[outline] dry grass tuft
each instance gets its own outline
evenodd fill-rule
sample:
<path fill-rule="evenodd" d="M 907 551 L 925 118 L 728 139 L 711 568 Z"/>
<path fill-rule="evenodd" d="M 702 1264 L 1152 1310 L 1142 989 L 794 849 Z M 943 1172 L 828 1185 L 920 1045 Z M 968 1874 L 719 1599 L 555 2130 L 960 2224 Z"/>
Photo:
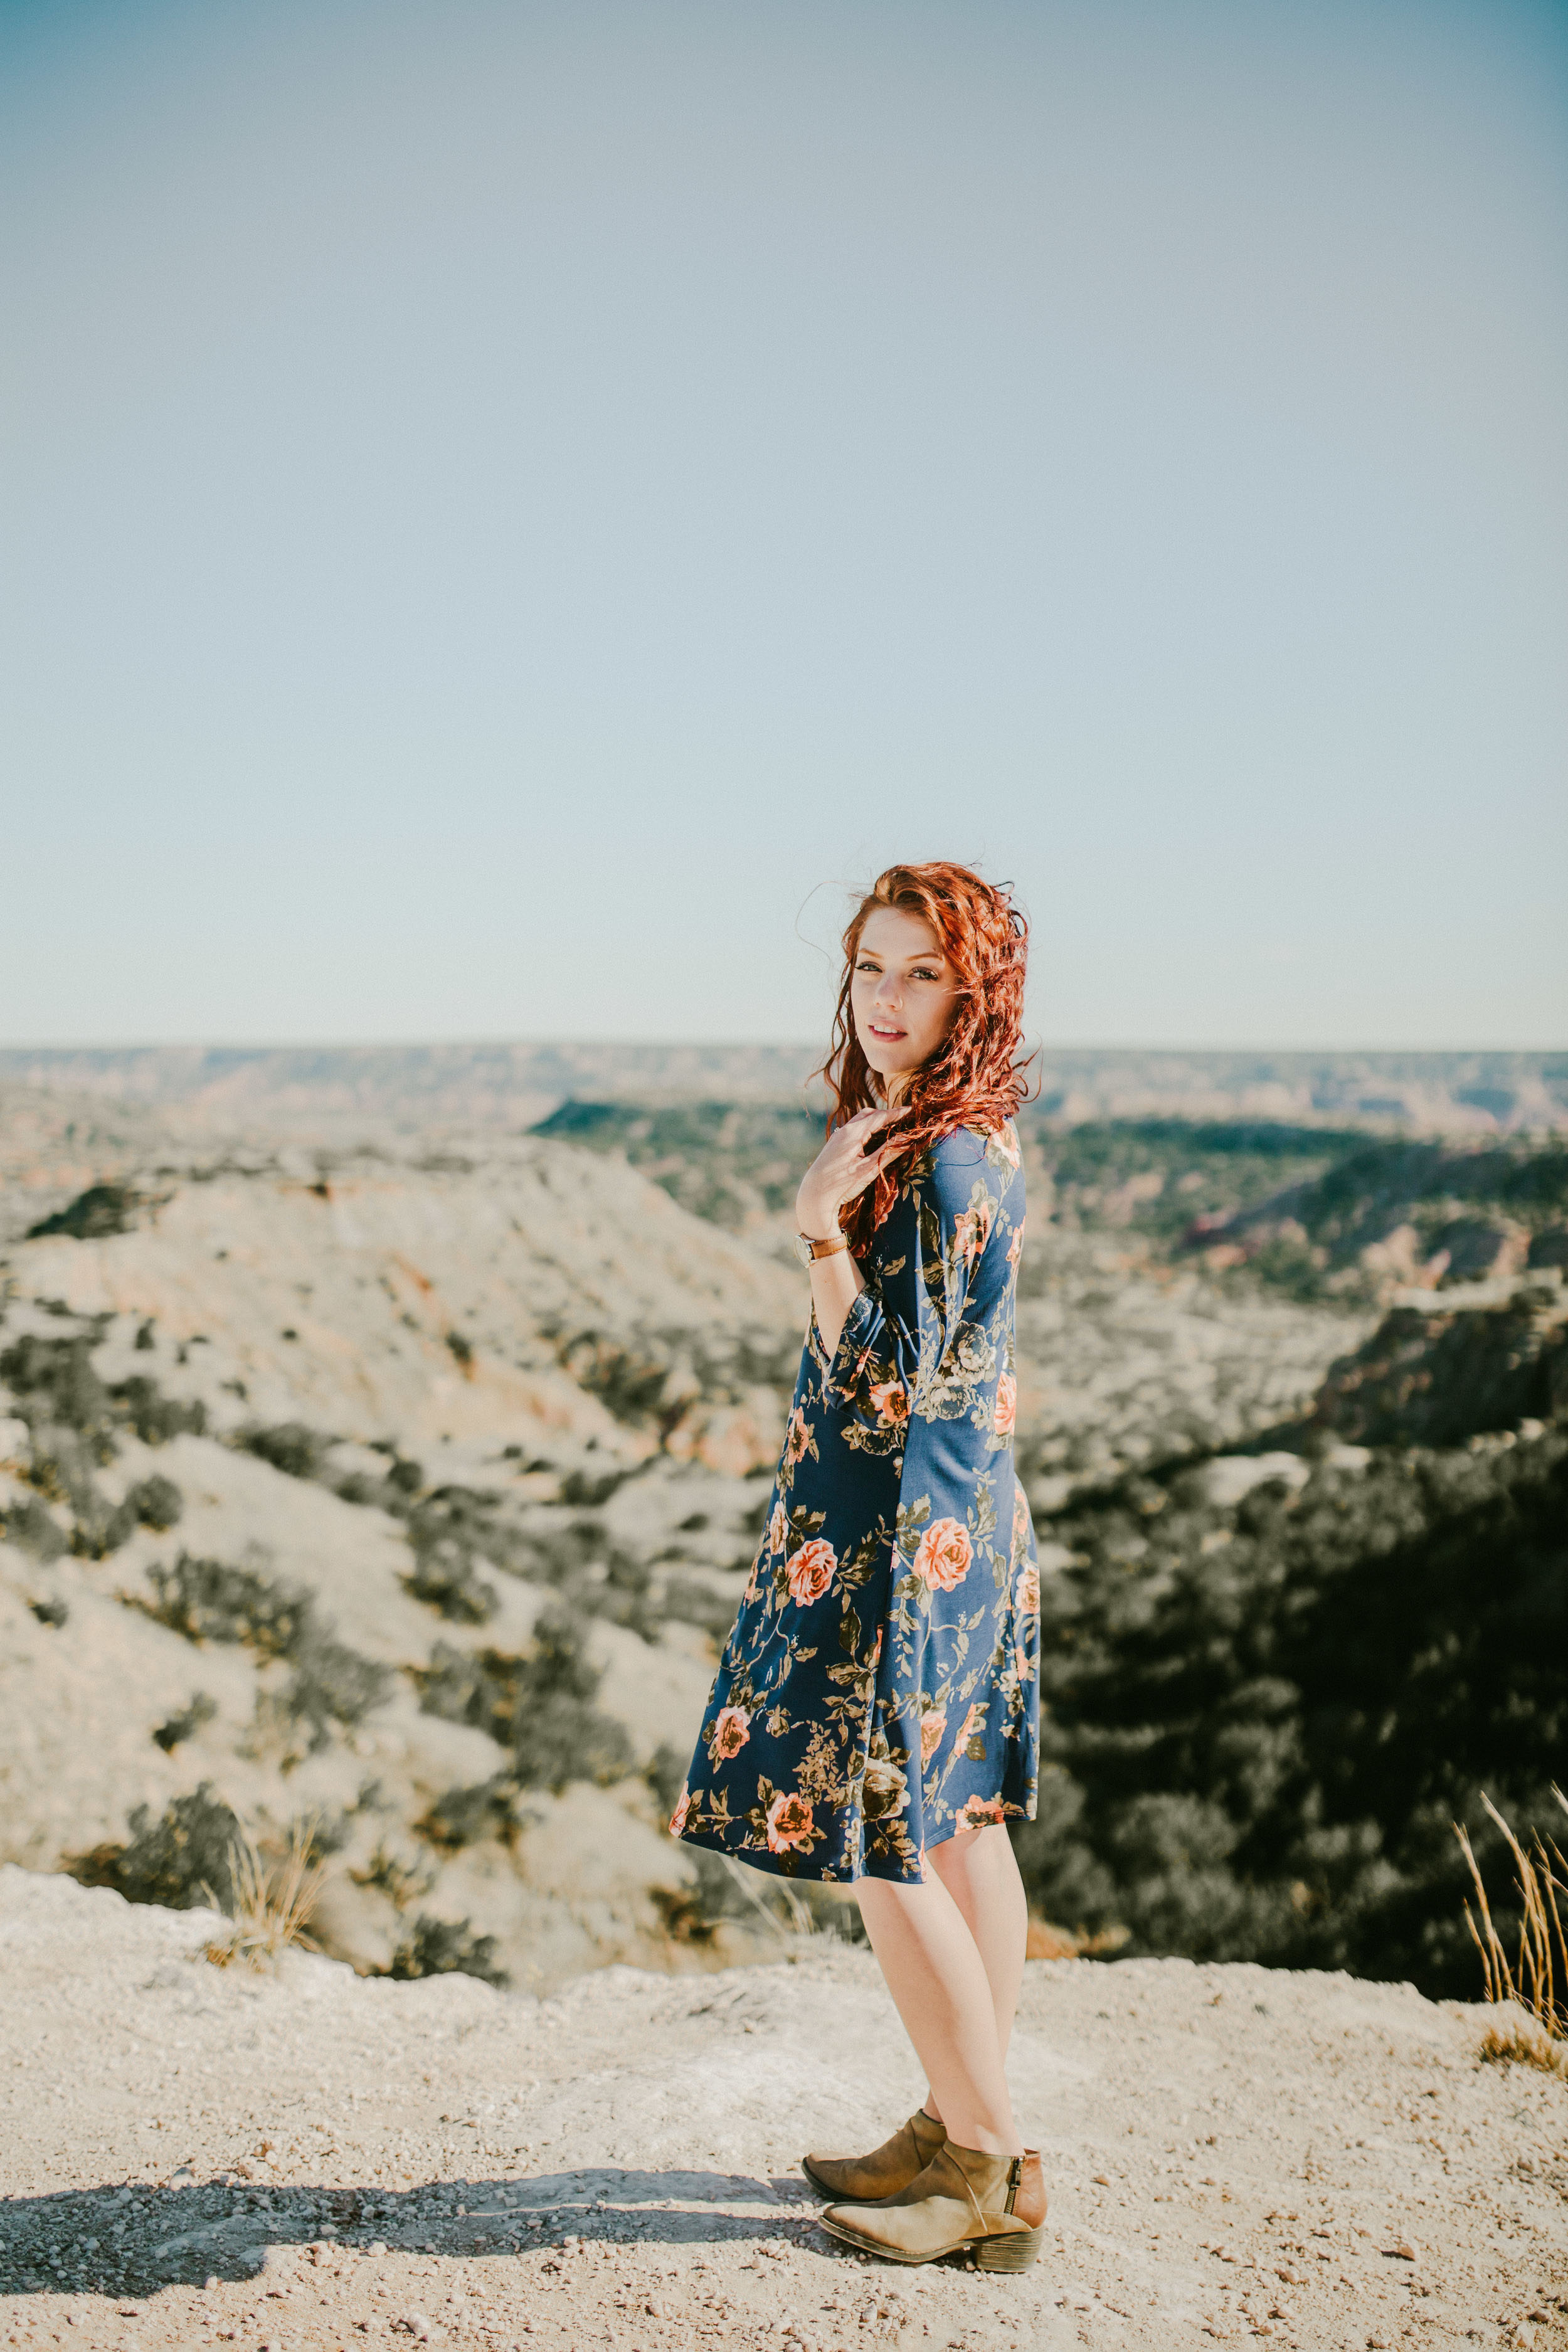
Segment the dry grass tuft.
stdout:
<path fill-rule="evenodd" d="M 274 1965 L 280 1952 L 291 1946 L 311 1950 L 320 1948 L 306 1929 L 320 1896 L 323 1872 L 321 1864 L 310 1860 L 314 1823 L 295 1822 L 288 1851 L 280 1862 L 270 1865 L 256 1845 L 242 1831 L 232 1841 L 229 1856 L 234 1904 L 230 1927 L 205 1947 L 205 1957 L 218 1967 L 242 1961 L 254 1968 Z"/>
<path fill-rule="evenodd" d="M 1480 2053 L 1485 2060 L 1525 2062 L 1568 2078 L 1568 1937 L 1563 1921 L 1568 1906 L 1568 1866 L 1557 1844 L 1534 1832 L 1530 1849 L 1522 1845 L 1500 1813 L 1483 1792 L 1485 1809 L 1502 1833 L 1513 1857 L 1522 1914 L 1517 1955 L 1511 1961 L 1492 1919 L 1484 1884 L 1464 1826 L 1453 1825 L 1475 1886 L 1479 1922 L 1466 1900 L 1466 1920 L 1481 1958 L 1488 2001 L 1512 2006 L 1521 2016 L 1489 2024 L 1481 2041 Z M 1567 1814 L 1568 1799 L 1554 1784 L 1552 1793 Z"/>
<path fill-rule="evenodd" d="M 1065 1929 L 1030 1914 L 1026 1934 L 1026 1958 L 1110 1958 L 1129 1940 L 1130 1930 L 1117 1927 L 1092 1935 L 1083 1929 Z"/>
<path fill-rule="evenodd" d="M 788 1949 L 794 1949 L 823 1931 L 810 1908 L 786 1879 L 779 1877 L 770 1881 L 769 1892 L 779 1899 L 781 1909 L 776 1909 L 759 1894 L 751 1873 L 726 1854 L 722 1861 L 736 1888 Z"/>
<path fill-rule="evenodd" d="M 1487 2028 L 1479 2045 L 1479 2057 L 1487 2063 L 1528 2063 L 1568 2080 L 1568 2044 L 1548 2036 L 1531 2021 L 1510 2021 L 1506 2023 L 1493 2023 Z"/>

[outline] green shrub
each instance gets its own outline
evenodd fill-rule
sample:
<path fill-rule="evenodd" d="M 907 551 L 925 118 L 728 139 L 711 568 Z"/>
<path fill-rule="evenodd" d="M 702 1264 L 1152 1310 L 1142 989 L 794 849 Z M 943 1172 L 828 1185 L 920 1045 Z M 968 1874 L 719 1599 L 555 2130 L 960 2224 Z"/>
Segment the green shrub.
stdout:
<path fill-rule="evenodd" d="M 39 1497 L 28 1495 L 8 1503 L 0 1516 L 0 1532 L 5 1539 L 46 1564 L 69 1550 L 69 1540 Z"/>
<path fill-rule="evenodd" d="M 243 1643 L 264 1657 L 290 1656 L 299 1650 L 311 1619 L 312 1604 L 308 1592 L 279 1584 L 258 1571 L 182 1552 L 173 1568 L 154 1564 L 148 1572 L 157 1598 L 148 1611 L 154 1618 L 192 1641 Z"/>
<path fill-rule="evenodd" d="M 95 1474 L 101 1461 L 112 1449 L 99 1433 L 85 1433 L 57 1423 L 47 1425 L 35 1433 L 29 1481 L 49 1500 L 68 1504 L 74 1521 L 69 1538 L 70 1549 L 82 1557 L 101 1558 L 125 1541 L 138 1524 L 133 1506 L 111 1504 L 98 1488 Z"/>
<path fill-rule="evenodd" d="M 665 1616 L 699 1625 L 718 1642 L 724 1641 L 735 1621 L 739 1597 L 727 1596 L 700 1580 L 672 1574 L 666 1584 L 662 1604 Z"/>
<path fill-rule="evenodd" d="M 28 1239 L 59 1235 L 93 1240 L 115 1236 L 132 1230 L 133 1212 L 142 1204 L 141 1195 L 122 1185 L 104 1182 L 88 1188 L 63 1209 L 32 1225 L 25 1236 Z"/>
<path fill-rule="evenodd" d="M 498 1491 L 448 1484 L 437 1488 L 408 1508 L 405 1515 L 408 1539 L 416 1555 L 436 1554 L 446 1545 L 454 1552 L 479 1554 L 499 1567 L 518 1573 L 531 1565 L 531 1546 L 520 1530 L 503 1517 L 503 1498 Z"/>
<path fill-rule="evenodd" d="M 165 1532 L 176 1525 L 183 1515 L 183 1497 L 180 1490 L 173 1481 L 159 1474 L 154 1474 L 132 1487 L 125 1500 L 133 1511 L 137 1522 L 155 1532 Z"/>
<path fill-rule="evenodd" d="M 422 1711 L 444 1719 L 483 1730 L 500 1744 L 509 1746 L 525 1664 L 521 1658 L 489 1649 L 471 1654 L 443 1642 L 437 1643 L 426 1668 L 413 1670 Z"/>
<path fill-rule="evenodd" d="M 629 1474 L 617 1468 L 597 1473 L 574 1468 L 562 1481 L 560 1492 L 562 1502 L 569 1507 L 596 1508 L 609 1499 L 615 1494 Z"/>
<path fill-rule="evenodd" d="M 72 1864 L 70 1873 L 84 1884 L 110 1886 L 131 1901 L 184 1909 L 214 1901 L 231 1913 L 234 1900 L 229 1853 L 240 1826 L 235 1812 L 205 1780 L 194 1793 L 173 1800 L 156 1821 L 146 1804 L 138 1805 L 129 1817 L 130 1843 L 102 1845 Z"/>
<path fill-rule="evenodd" d="M 513 1754 L 516 1778 L 525 1786 L 563 1787 L 570 1779 L 612 1781 L 630 1770 L 634 1756 L 623 1727 L 593 1706 L 601 1676 L 586 1657 L 583 1627 L 571 1617 L 554 1616 L 540 1620 L 531 1654 L 524 1658 L 488 1649 L 474 1655 L 437 1643 L 428 1667 L 416 1675 L 424 1711 L 482 1729 Z"/>
<path fill-rule="evenodd" d="M 68 1621 L 69 1613 L 68 1604 L 61 1598 L 56 1597 L 41 1601 L 36 1601 L 29 1603 L 30 1612 L 39 1622 L 56 1629 L 63 1628 Z"/>
<path fill-rule="evenodd" d="M 479 1785 L 453 1787 L 433 1803 L 415 1827 L 432 1843 L 453 1852 L 488 1836 L 508 1838 L 516 1827 L 512 1781 L 502 1773 Z"/>
<path fill-rule="evenodd" d="M 200 1400 L 183 1401 L 163 1397 L 154 1379 L 135 1374 L 111 1387 L 109 1392 L 142 1442 L 154 1446 L 183 1433 L 203 1434 L 206 1427 L 205 1407 Z"/>
<path fill-rule="evenodd" d="M 312 1749 L 326 1746 L 333 1724 L 351 1730 L 387 1697 L 392 1685 L 392 1671 L 310 1628 L 297 1648 L 297 1666 L 280 1697 L 280 1708 L 289 1720 L 310 1727 Z"/>
<path fill-rule="evenodd" d="M 546 1786 L 558 1793 L 571 1780 L 584 1780 L 605 1785 L 626 1776 L 636 1761 L 627 1735 L 621 1724 L 563 1692 L 542 1696 L 529 1706 L 519 1721 L 512 1746 L 518 1777 L 524 1786 Z"/>
<path fill-rule="evenodd" d="M 0 1377 L 9 1385 L 26 1418 L 36 1426 L 39 1420 L 85 1433 L 106 1434 L 114 1417 L 111 1397 L 90 1362 L 91 1352 L 101 1341 L 97 1334 L 78 1334 L 57 1339 L 26 1333 L 0 1354 Z"/>
<path fill-rule="evenodd" d="M 672 1814 L 686 1780 L 689 1760 L 689 1752 L 664 1741 L 658 1747 L 646 1769 L 646 1778 L 662 1812 L 668 1816 Z"/>
<path fill-rule="evenodd" d="M 251 1427 L 240 1433 L 237 1442 L 247 1450 L 286 1475 L 307 1481 L 317 1476 L 324 1455 L 335 1440 L 297 1421 L 268 1427 Z"/>
<path fill-rule="evenodd" d="M 413 1597 L 437 1609 L 443 1617 L 452 1622 L 482 1625 L 494 1616 L 500 1605 L 495 1588 L 477 1575 L 475 1558 L 464 1546 L 449 1538 L 439 1538 L 416 1550 L 413 1570 L 401 1580 Z"/>
<path fill-rule="evenodd" d="M 658 1639 L 659 1622 L 651 1599 L 652 1577 L 650 1567 L 617 1548 L 612 1550 L 605 1568 L 603 1583 L 589 1587 L 583 1596 L 595 1616 L 634 1631 L 651 1644 Z"/>
<path fill-rule="evenodd" d="M 510 1982 L 507 1973 L 495 1965 L 496 1938 L 492 1936 L 473 1936 L 468 1918 L 452 1924 L 420 1913 L 411 1934 L 399 1944 L 384 1973 L 392 1979 L 409 1979 L 452 1972 L 469 1974 L 502 1990 Z"/>

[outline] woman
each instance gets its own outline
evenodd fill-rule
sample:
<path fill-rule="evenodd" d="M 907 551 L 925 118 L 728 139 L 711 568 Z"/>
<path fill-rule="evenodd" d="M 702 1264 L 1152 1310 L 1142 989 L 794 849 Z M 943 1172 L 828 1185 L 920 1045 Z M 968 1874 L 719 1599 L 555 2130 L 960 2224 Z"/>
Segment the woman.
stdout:
<path fill-rule="evenodd" d="M 1004 2063 L 1024 1965 L 1027 1909 L 1004 1821 L 1035 1815 L 1037 1746 L 1038 1582 L 1032 1526 L 1013 1467 L 1015 1288 L 1024 1227 L 1024 1190 L 1016 1130 L 1026 927 L 1005 892 L 955 864 L 889 867 L 852 918 L 827 1077 L 837 1097 L 828 1139 L 797 1192 L 798 1253 L 810 1268 L 813 1310 L 766 1531 L 724 1654 L 672 1832 L 769 1871 L 853 1885 L 870 1942 L 929 2082 L 924 2106 L 869 2156 L 805 2158 L 806 2176 L 832 2197 L 825 2225 L 857 2248 L 918 2263 L 968 2246 L 985 2269 L 1024 2269 L 1036 2254 L 1047 2206 L 1037 2152 L 1025 2150 L 1011 2109 Z"/>

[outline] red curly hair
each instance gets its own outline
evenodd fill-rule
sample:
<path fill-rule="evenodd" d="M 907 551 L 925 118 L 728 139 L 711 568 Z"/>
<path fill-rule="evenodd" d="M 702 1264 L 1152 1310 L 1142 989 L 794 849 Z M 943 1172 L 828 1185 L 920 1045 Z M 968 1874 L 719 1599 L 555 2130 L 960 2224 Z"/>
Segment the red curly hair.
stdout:
<path fill-rule="evenodd" d="M 893 865 L 879 877 L 843 934 L 846 961 L 828 1055 L 818 1071 L 834 1097 L 828 1132 L 884 1098 L 857 1036 L 851 1007 L 852 975 L 864 924 L 879 908 L 893 908 L 920 917 L 932 928 L 959 981 L 955 1007 L 945 1041 L 929 1061 L 910 1074 L 900 1102 L 909 1114 L 897 1124 L 898 1153 L 868 1188 L 846 1205 L 841 1222 L 858 1256 L 894 1202 L 902 1165 L 942 1137 L 966 1127 L 992 1133 L 1015 1116 L 1026 1094 L 1022 1024 L 1028 926 L 1005 885 L 992 886 L 968 866 L 940 861 L 915 866 Z"/>

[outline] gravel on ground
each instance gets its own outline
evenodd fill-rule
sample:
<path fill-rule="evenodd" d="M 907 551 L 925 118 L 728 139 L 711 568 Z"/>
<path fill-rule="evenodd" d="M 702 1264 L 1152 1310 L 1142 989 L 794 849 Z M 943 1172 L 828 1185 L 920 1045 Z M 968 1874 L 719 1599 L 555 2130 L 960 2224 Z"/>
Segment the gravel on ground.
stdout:
<path fill-rule="evenodd" d="M 129 1906 L 116 1895 L 11 1867 L 0 1871 L 0 2344 L 124 2352 L 227 2345 L 249 2352 L 428 2345 L 647 2352 L 714 2345 L 816 2352 L 873 2345 L 1005 2352 L 1198 2347 L 1264 2337 L 1310 2352 L 1416 2346 L 1568 2347 L 1568 2083 L 1527 2065 L 1482 2062 L 1483 2011 L 1349 1978 L 1170 1961 L 1030 1963 L 1011 2064 L 1018 2109 L 1043 2151 L 1052 2205 L 1040 2260 L 1022 2277 L 993 2277 L 956 2262 L 913 2270 L 880 2266 L 829 2241 L 797 2166 L 802 2150 L 869 2145 L 909 2112 L 921 2087 L 870 1958 L 821 1936 L 776 1965 L 691 1978 L 612 1967 L 540 2001 L 454 1975 L 400 1984 L 295 1952 L 269 1974 L 209 1962 L 212 1915 Z"/>

